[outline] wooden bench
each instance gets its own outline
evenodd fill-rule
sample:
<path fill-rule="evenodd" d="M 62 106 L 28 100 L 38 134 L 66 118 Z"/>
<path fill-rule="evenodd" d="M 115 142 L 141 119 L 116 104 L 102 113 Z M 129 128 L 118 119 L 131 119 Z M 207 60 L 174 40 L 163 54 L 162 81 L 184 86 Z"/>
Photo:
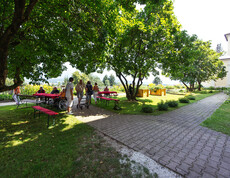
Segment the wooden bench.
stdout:
<path fill-rule="evenodd" d="M 115 106 L 118 106 L 119 105 L 119 101 L 121 100 L 110 98 L 98 96 L 96 97 L 101 100 L 105 100 L 106 101 L 106 105 L 110 104 L 109 103 L 109 101 L 115 101 Z"/>
<path fill-rule="evenodd" d="M 35 112 L 38 111 L 39 111 L 39 120 L 40 118 L 40 112 L 44 113 L 48 115 L 47 124 L 47 129 L 49 126 L 49 117 L 52 116 L 58 115 L 59 113 L 53 111 L 42 107 L 40 106 L 32 106 L 32 107 L 34 110 L 34 119 L 35 117 Z M 54 118 L 53 123 L 55 123 L 55 119 Z"/>

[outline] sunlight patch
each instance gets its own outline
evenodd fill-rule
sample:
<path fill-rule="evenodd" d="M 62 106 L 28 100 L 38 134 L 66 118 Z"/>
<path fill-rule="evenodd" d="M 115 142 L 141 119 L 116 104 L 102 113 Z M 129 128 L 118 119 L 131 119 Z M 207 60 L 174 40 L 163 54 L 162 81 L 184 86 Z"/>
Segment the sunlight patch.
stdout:
<path fill-rule="evenodd" d="M 75 127 L 76 125 L 82 123 L 78 121 L 75 117 L 71 116 L 68 117 L 62 120 L 64 121 L 63 124 L 64 125 L 66 125 L 66 127 L 61 130 L 63 132 L 67 130 L 69 130 Z"/>
<path fill-rule="evenodd" d="M 18 121 L 20 122 L 12 123 L 12 125 L 16 125 L 25 124 L 29 122 L 30 121 Z"/>
<path fill-rule="evenodd" d="M 7 142 L 6 147 L 12 147 L 24 144 L 25 143 L 31 141 L 33 141 L 39 137 L 37 136 L 33 137 L 35 138 L 29 138 L 23 139 L 20 137 L 19 139 L 15 139 Z"/>

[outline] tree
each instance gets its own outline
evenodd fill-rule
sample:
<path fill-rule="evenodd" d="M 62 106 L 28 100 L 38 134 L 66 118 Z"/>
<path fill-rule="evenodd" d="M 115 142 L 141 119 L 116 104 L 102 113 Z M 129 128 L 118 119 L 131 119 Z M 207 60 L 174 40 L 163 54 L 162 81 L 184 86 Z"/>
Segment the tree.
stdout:
<path fill-rule="evenodd" d="M 109 80 L 105 80 L 105 86 L 110 86 L 110 81 Z"/>
<path fill-rule="evenodd" d="M 200 40 L 198 40 L 195 45 L 197 46 L 197 55 L 194 63 L 192 64 L 195 65 L 195 69 L 197 72 L 196 76 L 196 80 L 198 84 L 198 89 L 200 92 L 201 88 L 201 83 L 206 81 L 211 80 L 223 79 L 227 74 L 226 68 L 221 60 L 219 60 L 221 53 L 217 53 L 217 52 L 211 49 L 211 44 L 208 40 L 208 42 L 204 42 Z"/>
<path fill-rule="evenodd" d="M 201 90 L 201 83 L 210 80 L 217 80 L 218 78 L 222 78 L 226 76 L 226 71 L 222 61 L 218 59 L 222 53 L 218 53 L 211 49 L 211 43 L 202 41 L 197 39 L 197 36 L 193 35 L 194 36 L 189 36 L 186 31 L 182 31 L 177 34 L 174 42 L 174 46 L 177 50 L 174 56 L 174 60 L 170 64 L 165 62 L 162 67 L 163 69 L 163 73 L 170 77 L 172 79 L 176 80 L 180 80 L 186 87 L 188 91 L 193 91 L 195 88 L 195 84 L 198 83 L 198 90 Z"/>
<path fill-rule="evenodd" d="M 106 58 L 107 68 L 115 71 L 116 75 L 121 82 L 125 90 L 127 99 L 130 100 L 136 100 L 136 96 L 139 88 L 142 84 L 144 78 L 149 76 L 149 71 L 155 76 L 158 72 L 156 69 L 158 63 L 165 59 L 169 55 L 171 55 L 171 38 L 173 38 L 173 34 L 178 30 L 179 26 L 176 19 L 173 15 L 173 7 L 171 1 L 161 2 L 163 1 L 157 1 L 160 3 L 148 2 L 147 1 L 144 11 L 140 12 L 127 13 L 122 10 L 118 19 L 117 26 L 114 32 L 114 37 L 112 34 L 108 40 L 108 50 Z M 128 75 L 132 77 L 132 89 L 131 93 L 128 89 L 129 83 L 127 79 Z"/>
<path fill-rule="evenodd" d="M 76 71 L 72 74 L 73 80 L 74 78 L 73 84 L 75 85 L 80 81 L 78 80 L 82 80 L 84 84 L 85 83 L 86 84 L 89 80 L 89 76 L 87 74 L 79 72 L 80 71 Z"/>
<path fill-rule="evenodd" d="M 107 73 L 103 78 L 103 80 L 102 80 L 104 84 L 105 86 L 106 84 L 106 80 L 109 80 L 108 75 L 107 77 Z"/>
<path fill-rule="evenodd" d="M 37 1 L 39 0 L 16 0 L 12 1 L 2 0 L 0 7 L 0 64 L 0 92 L 12 89 L 21 84 L 25 77 L 34 81 L 46 81 L 50 78 L 59 76 L 64 69 L 63 64 L 69 60 L 72 66 L 88 73 L 96 70 L 96 64 L 101 61 L 104 51 L 106 35 L 106 31 L 113 27 L 113 22 L 116 18 L 116 14 L 119 13 L 117 9 L 119 4 L 124 4 L 120 1 L 107 0 L 103 1 L 98 0 L 94 1 L 56 0 Z M 6 77 L 14 79 L 14 84 L 10 86 L 5 86 Z M 134 0 L 126 4 L 126 9 L 132 9 Z"/>
<path fill-rule="evenodd" d="M 115 83 L 115 76 L 112 74 L 111 74 L 108 79 L 110 83 L 110 86 L 113 86 Z"/>
<path fill-rule="evenodd" d="M 98 76 L 94 76 L 91 74 L 89 74 L 89 80 L 90 80 L 92 85 L 95 85 L 93 84 L 97 83 L 99 87 L 104 87 L 104 84 Z"/>
<path fill-rule="evenodd" d="M 161 77 L 156 76 L 153 81 L 154 84 L 159 85 L 157 84 L 162 84 L 162 82 L 160 78 Z"/>
<path fill-rule="evenodd" d="M 173 41 L 173 46 L 174 50 L 172 51 L 175 51 L 171 57 L 170 55 L 171 58 L 164 60 L 161 65 L 162 73 L 169 77 L 173 80 L 179 80 L 186 86 L 187 90 L 192 91 L 194 90 L 195 83 L 196 81 L 195 79 L 196 71 L 192 65 L 194 62 L 196 53 L 195 42 L 197 40 L 197 36 L 196 35 L 192 35 L 192 36 L 188 35 L 186 31 L 178 31 L 175 35 Z"/>

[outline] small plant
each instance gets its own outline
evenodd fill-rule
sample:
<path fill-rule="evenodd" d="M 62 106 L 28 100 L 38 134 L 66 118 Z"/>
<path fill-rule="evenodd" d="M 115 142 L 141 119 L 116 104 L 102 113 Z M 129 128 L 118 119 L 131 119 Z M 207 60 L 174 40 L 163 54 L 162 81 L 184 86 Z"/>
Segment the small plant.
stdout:
<path fill-rule="evenodd" d="M 165 102 L 167 103 L 169 107 L 177 107 L 178 105 L 178 101 L 172 100 Z"/>
<path fill-rule="evenodd" d="M 204 91 L 199 92 L 202 94 L 207 94 L 208 92 L 204 90 Z"/>
<path fill-rule="evenodd" d="M 142 112 L 147 113 L 152 113 L 153 112 L 153 108 L 150 106 L 143 106 L 142 108 Z"/>
<path fill-rule="evenodd" d="M 161 102 L 157 104 L 158 110 L 161 111 L 167 111 L 169 106 L 168 107 L 168 103 L 164 103 L 164 102 L 162 99 Z"/>
<path fill-rule="evenodd" d="M 187 98 L 190 100 L 196 100 L 195 96 L 188 96 Z"/>
<path fill-rule="evenodd" d="M 181 103 L 189 103 L 189 99 L 185 97 L 184 98 L 180 98 L 179 101 Z"/>

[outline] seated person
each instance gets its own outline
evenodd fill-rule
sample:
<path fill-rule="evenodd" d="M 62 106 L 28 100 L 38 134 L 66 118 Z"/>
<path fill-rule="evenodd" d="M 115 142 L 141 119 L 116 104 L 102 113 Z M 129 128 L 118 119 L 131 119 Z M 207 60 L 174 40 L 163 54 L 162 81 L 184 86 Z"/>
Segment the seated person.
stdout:
<path fill-rule="evenodd" d="M 60 93 L 58 98 L 55 98 L 54 101 L 54 106 L 55 104 L 58 108 L 59 101 L 62 99 L 65 99 L 65 89 L 63 89 Z"/>
<path fill-rule="evenodd" d="M 109 88 L 106 86 L 104 90 L 105 91 L 109 91 Z M 110 96 L 110 94 L 103 94 L 106 96 Z"/>
<path fill-rule="evenodd" d="M 105 91 L 109 91 L 109 88 L 106 86 L 104 90 Z"/>
<path fill-rule="evenodd" d="M 44 91 L 43 87 L 39 87 L 41 88 L 35 93 L 45 93 L 45 89 Z"/>
<path fill-rule="evenodd" d="M 59 94 L 59 89 L 58 91 L 57 87 L 54 87 L 52 91 L 51 90 L 51 94 Z"/>

